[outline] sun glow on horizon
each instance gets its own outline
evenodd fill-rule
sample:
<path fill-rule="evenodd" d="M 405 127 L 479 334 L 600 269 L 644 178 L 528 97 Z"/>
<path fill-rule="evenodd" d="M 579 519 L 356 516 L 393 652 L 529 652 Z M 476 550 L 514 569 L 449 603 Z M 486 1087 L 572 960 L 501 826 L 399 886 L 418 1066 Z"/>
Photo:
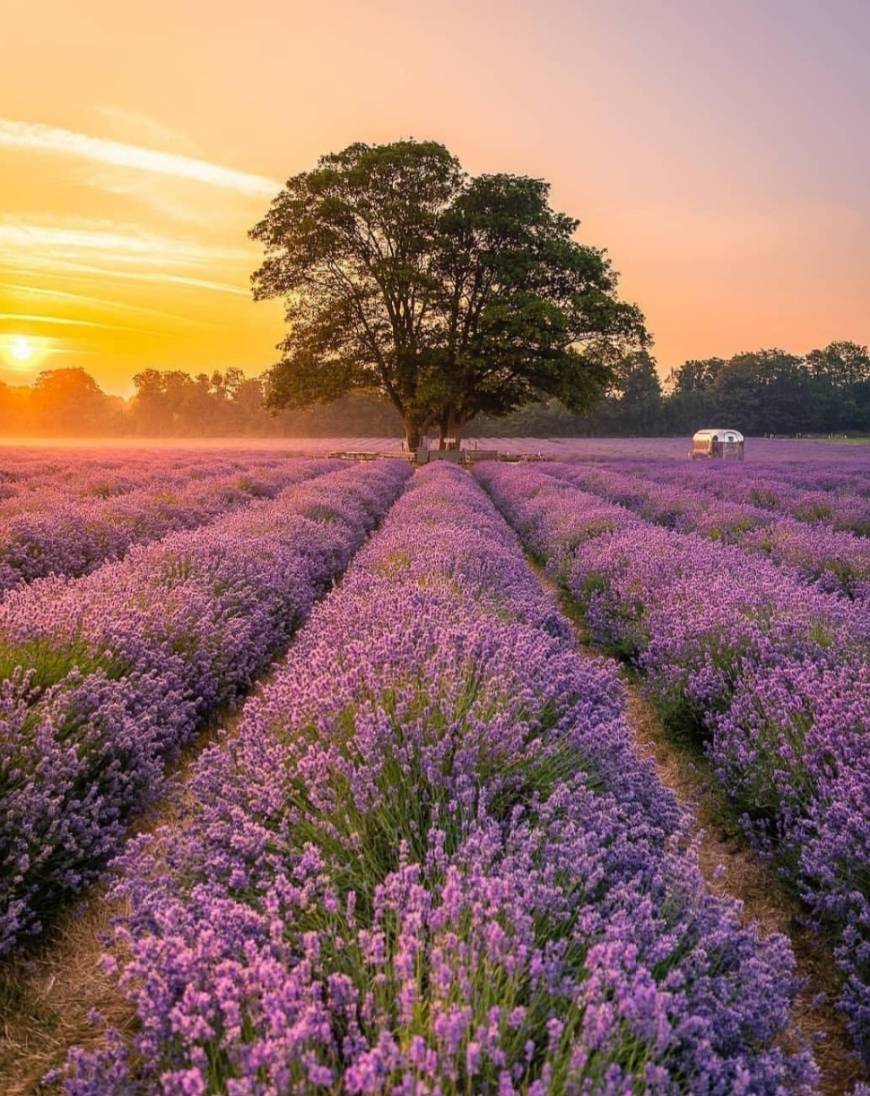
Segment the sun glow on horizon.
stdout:
<path fill-rule="evenodd" d="M 0 370 L 12 384 L 29 383 L 41 368 L 62 367 L 69 355 L 106 390 L 128 389 L 137 370 L 152 366 L 204 371 L 236 364 L 256 374 L 270 365 L 280 325 L 280 308 L 254 306 L 247 279 L 259 260 L 260 248 L 246 237 L 248 229 L 280 186 L 273 179 L 224 168 L 221 164 L 35 123 L 27 124 L 0 118 L 0 189 L 4 207 L 0 219 Z M 68 162 L 60 172 L 52 154 L 62 155 Z M 5 163 L 27 170 L 3 173 Z"/>
<path fill-rule="evenodd" d="M 7 369 L 19 373 L 29 373 L 36 369 L 46 357 L 55 352 L 55 341 L 49 338 L 19 333 L 11 333 L 6 335 L 0 335 L 0 365 L 5 364 Z"/>
<path fill-rule="evenodd" d="M 34 350 L 30 340 L 24 336 L 17 336 L 13 338 L 10 349 L 10 355 L 14 361 L 22 363 L 26 362 L 33 356 Z"/>

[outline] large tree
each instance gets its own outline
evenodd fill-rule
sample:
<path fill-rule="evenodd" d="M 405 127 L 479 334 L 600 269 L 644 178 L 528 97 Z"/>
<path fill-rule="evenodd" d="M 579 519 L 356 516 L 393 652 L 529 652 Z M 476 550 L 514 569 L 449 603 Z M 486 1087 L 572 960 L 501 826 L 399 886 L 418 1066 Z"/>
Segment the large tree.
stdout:
<path fill-rule="evenodd" d="M 642 313 L 617 298 L 615 276 L 605 252 L 575 242 L 578 221 L 550 209 L 546 182 L 507 174 L 469 177 L 442 144 L 408 140 L 382 146 L 356 145 L 322 158 L 314 170 L 291 177 L 251 235 L 265 246 L 265 260 L 253 277 L 255 298 L 284 298 L 289 332 L 280 345 L 282 357 L 269 373 L 268 400 L 273 408 L 299 408 L 334 399 L 356 388 L 377 391 L 392 402 L 402 417 L 408 447 L 416 447 L 427 428 L 455 434 L 479 412 L 502 415 L 533 399 L 556 396 L 570 409 L 583 412 L 607 388 L 613 362 L 647 342 Z"/>

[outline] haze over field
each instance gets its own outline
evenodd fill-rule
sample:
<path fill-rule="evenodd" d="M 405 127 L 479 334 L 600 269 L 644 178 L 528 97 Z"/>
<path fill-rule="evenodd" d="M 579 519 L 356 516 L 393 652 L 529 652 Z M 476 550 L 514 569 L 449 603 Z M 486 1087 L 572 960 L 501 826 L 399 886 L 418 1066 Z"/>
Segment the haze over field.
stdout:
<path fill-rule="evenodd" d="M 647 317 L 662 375 L 682 360 L 775 345 L 799 352 L 840 337 L 869 342 L 870 152 L 860 137 L 870 80 L 862 55 L 870 30 L 870 8 L 862 2 L 675 3 L 658 5 L 551 2 L 421 6 L 337 3 L 326 9 L 268 1 L 251 7 L 180 5 L 159 0 L 144 10 L 97 0 L 77 6 L 51 1 L 5 12 L 0 97 L 0 381 L 27 385 L 42 369 L 82 365 L 106 391 L 129 395 L 132 375 L 149 365 L 195 371 L 240 366 L 253 375 L 271 365 L 282 327 L 279 303 L 252 303 L 247 282 L 261 252 L 245 235 L 286 177 L 311 167 L 319 154 L 360 139 L 379 143 L 410 135 L 446 141 L 471 172 L 512 171 L 551 179 L 553 205 L 581 217 L 580 240 L 609 249 L 626 299 L 637 302 Z"/>

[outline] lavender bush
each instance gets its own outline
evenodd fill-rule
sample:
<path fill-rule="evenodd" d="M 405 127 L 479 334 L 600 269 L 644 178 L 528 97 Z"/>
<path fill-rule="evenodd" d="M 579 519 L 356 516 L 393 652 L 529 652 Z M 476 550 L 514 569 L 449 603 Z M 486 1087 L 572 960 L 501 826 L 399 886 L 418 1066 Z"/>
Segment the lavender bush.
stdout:
<path fill-rule="evenodd" d="M 764 555 L 826 592 L 839 592 L 860 600 L 870 600 L 870 540 L 850 532 L 837 531 L 825 523 L 807 524 L 790 517 L 780 517 L 759 506 L 731 501 L 726 486 L 721 498 L 673 482 L 673 478 L 664 482 L 652 481 L 608 467 L 577 465 L 545 464 L 543 469 L 628 508 L 647 520 L 679 532 L 696 532 L 711 539 L 737 545 L 750 552 Z M 866 503 L 860 499 L 862 512 L 866 512 Z M 734 477 L 723 477 L 729 484 Z"/>
<path fill-rule="evenodd" d="M 214 452 L 187 450 L 59 450 L 4 448 L 0 480 L 0 520 L 21 512 L 43 511 L 72 499 L 82 500 L 116 497 L 148 486 L 158 481 L 171 482 L 176 486 L 192 481 L 275 463 L 275 456 L 223 451 L 216 460 Z"/>
<path fill-rule="evenodd" d="M 563 482 L 553 482 L 544 470 L 484 464 L 477 473 L 510 521 L 522 532 L 529 547 L 547 559 L 582 609 L 593 641 L 629 660 L 641 674 L 664 719 L 675 731 L 703 740 L 724 788 L 742 813 L 753 838 L 778 854 L 780 864 L 813 911 L 838 934 L 837 956 L 847 980 L 843 1001 L 858 1048 L 867 1055 L 870 1020 L 870 787 L 867 782 L 870 709 L 866 655 L 870 625 L 865 606 L 806 588 L 767 561 L 701 537 L 652 526 L 612 502 L 605 530 L 588 521 L 602 501 Z"/>
<path fill-rule="evenodd" d="M 157 544 L 132 549 L 126 558 L 75 581 L 50 578 L 9 594 L 0 607 L 0 952 L 8 951 L 22 935 L 33 935 L 66 898 L 79 891 L 120 844 L 132 812 L 160 790 L 162 769 L 208 714 L 247 687 L 304 618 L 316 598 L 340 571 L 396 496 L 409 471 L 404 463 L 384 462 L 376 466 L 347 468 L 283 491 L 274 501 L 258 501 L 201 529 L 172 535 Z"/>
<path fill-rule="evenodd" d="M 679 469 L 680 485 L 713 497 L 767 509 L 777 516 L 785 516 L 809 523 L 824 523 L 865 536 L 870 532 L 870 479 L 859 471 L 838 471 L 830 465 L 810 467 L 799 465 L 778 465 L 758 466 L 712 462 L 699 462 Z M 611 467 L 643 478 L 672 485 L 675 478 L 673 462 L 620 462 Z"/>
<path fill-rule="evenodd" d="M 154 541 L 174 531 L 192 529 L 257 498 L 274 497 L 287 486 L 338 468 L 337 462 L 297 460 L 241 466 L 230 473 L 191 480 L 188 469 L 179 483 L 177 473 L 150 482 L 148 486 L 106 498 L 93 496 L 56 502 L 48 509 L 30 508 L 25 512 L 6 518 L 0 527 L 0 592 L 51 574 L 75 576 L 86 574 L 107 560 L 120 558 L 133 544 Z"/>
<path fill-rule="evenodd" d="M 128 898 L 131 912 L 117 935 L 121 986 L 135 1005 L 140 1025 L 131 1048 L 115 1035 L 101 1051 L 72 1053 L 66 1087 L 75 1095 L 130 1092 L 261 1094 L 304 1090 L 361 1093 L 671 1093 L 812 1092 L 816 1074 L 808 1053 L 788 1054 L 778 1045 L 793 992 L 793 962 L 785 939 L 741 927 L 735 905 L 706 894 L 677 804 L 632 751 L 619 682 L 610 664 L 578 655 L 567 624 L 525 563 L 514 536 L 474 483 L 459 470 L 434 466 L 421 472 L 334 593 L 316 609 L 271 685 L 246 706 L 241 728 L 199 759 L 191 786 L 189 812 L 179 828 L 138 839 L 121 857 L 116 894 Z"/>
<path fill-rule="evenodd" d="M 715 720 L 709 754 L 717 772 L 761 846 L 774 849 L 799 888 L 802 898 L 822 922 L 838 926 L 837 959 L 845 975 L 843 1002 L 853 1037 L 865 1060 L 870 1061 L 870 782 L 870 693 L 866 662 L 850 658 L 789 663 L 748 673 L 736 691 L 729 709 Z"/>

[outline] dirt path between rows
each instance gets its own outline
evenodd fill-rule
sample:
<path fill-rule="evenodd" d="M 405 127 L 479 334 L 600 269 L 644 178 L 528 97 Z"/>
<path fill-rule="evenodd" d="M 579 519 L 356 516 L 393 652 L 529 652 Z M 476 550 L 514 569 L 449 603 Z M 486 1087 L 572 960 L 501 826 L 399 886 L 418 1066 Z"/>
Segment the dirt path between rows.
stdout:
<path fill-rule="evenodd" d="M 868 1077 L 855 1053 L 841 1014 L 833 1006 L 840 989 L 830 944 L 804 923 L 805 910 L 778 875 L 774 866 L 761 858 L 746 841 L 717 786 L 715 777 L 705 758 L 676 743 L 668 733 L 640 685 L 622 665 L 618 669 L 626 691 L 626 716 L 640 755 L 651 759 L 661 782 L 671 790 L 693 820 L 692 831 L 698 840 L 700 870 L 711 892 L 741 902 L 743 923 L 756 922 L 763 937 L 777 931 L 789 937 L 799 976 L 804 984 L 792 1011 L 793 1032 L 786 1039 L 795 1046 L 810 1042 L 821 1073 L 819 1091 L 826 1096 L 840 1096 Z M 601 652 L 589 644 L 576 608 L 537 562 L 529 561 L 545 586 L 556 594 L 565 613 L 573 623 L 579 648 L 589 656 L 603 657 Z"/>
<path fill-rule="evenodd" d="M 70 912 L 33 957 L 18 958 L 2 972 L 1 994 L 4 1017 L 0 1026 L 0 1093 L 12 1096 L 47 1090 L 39 1083 L 46 1072 L 65 1063 L 68 1049 L 73 1045 L 96 1046 L 102 1039 L 99 1029 L 88 1020 L 92 1010 L 97 1010 L 111 1026 L 125 1033 L 132 1030 L 135 1018 L 133 1007 L 119 994 L 116 984 L 100 970 L 99 961 L 104 949 L 101 939 L 110 933 L 111 918 L 123 910 L 108 903 L 102 887 L 89 894 L 76 909 Z"/>

